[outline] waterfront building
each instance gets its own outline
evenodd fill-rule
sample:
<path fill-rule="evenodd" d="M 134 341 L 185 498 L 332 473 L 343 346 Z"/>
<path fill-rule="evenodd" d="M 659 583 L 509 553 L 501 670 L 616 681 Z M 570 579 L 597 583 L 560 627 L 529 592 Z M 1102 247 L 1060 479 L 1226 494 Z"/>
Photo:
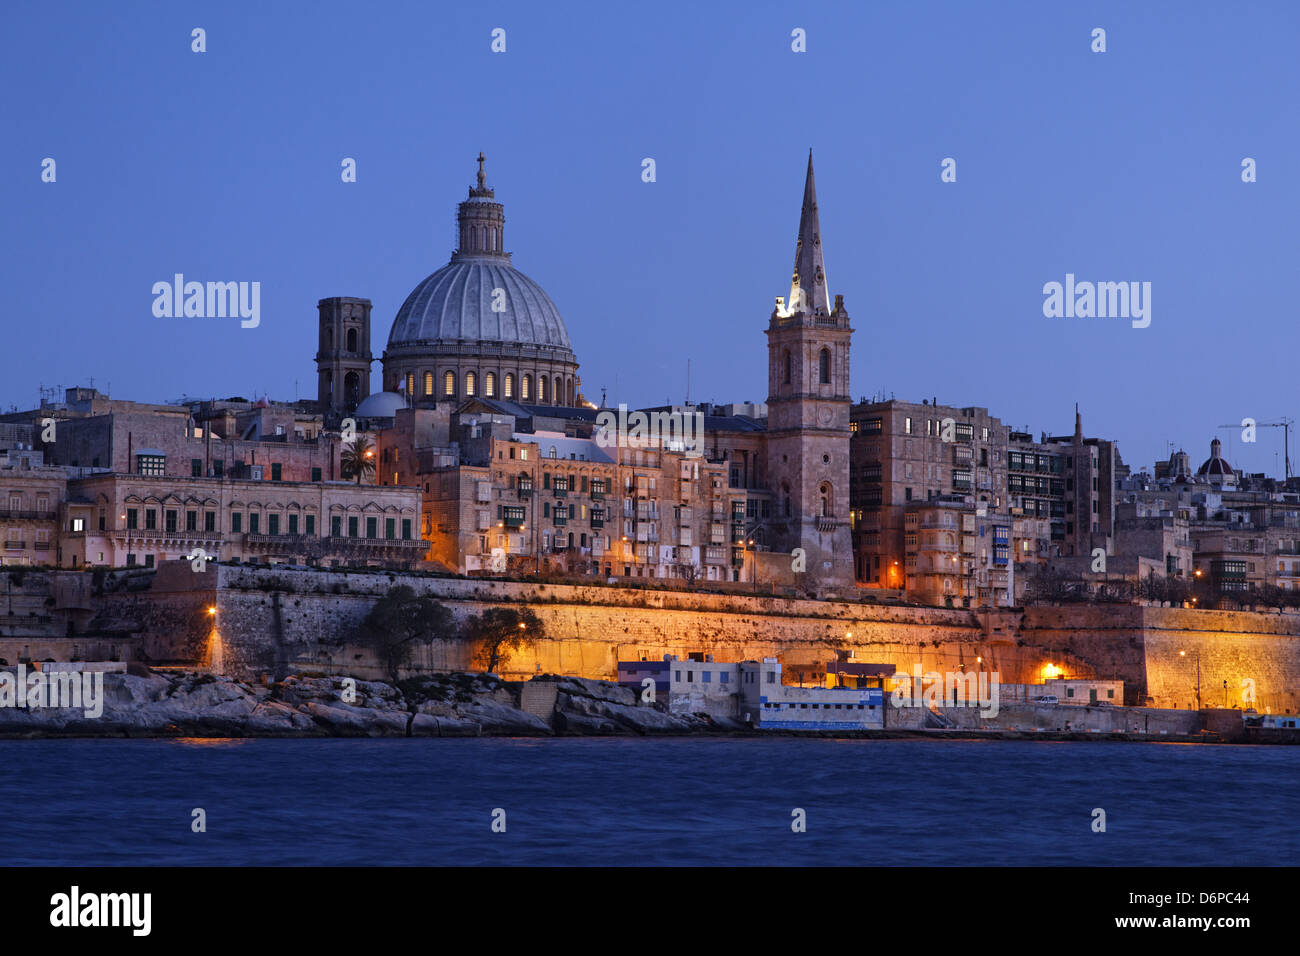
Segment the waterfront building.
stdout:
<path fill-rule="evenodd" d="M 877 688 L 811 688 L 789 685 L 782 683 L 781 664 L 776 658 L 764 658 L 761 662 L 747 661 L 739 664 L 740 718 L 762 729 L 815 730 L 851 730 L 880 728 L 884 726 L 884 692 Z"/>

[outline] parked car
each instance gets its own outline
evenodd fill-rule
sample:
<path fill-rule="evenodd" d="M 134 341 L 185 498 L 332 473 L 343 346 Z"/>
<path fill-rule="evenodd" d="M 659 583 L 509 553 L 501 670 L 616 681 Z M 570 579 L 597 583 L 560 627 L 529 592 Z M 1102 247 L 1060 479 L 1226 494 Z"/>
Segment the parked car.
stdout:
<path fill-rule="evenodd" d="M 1094 706 L 1114 707 L 1114 704 L 1110 701 L 1102 700 L 1098 700 L 1093 703 Z"/>
<path fill-rule="evenodd" d="M 1034 698 L 1033 702 L 1043 704 L 1059 704 L 1059 698 L 1055 695 L 1043 695 Z"/>

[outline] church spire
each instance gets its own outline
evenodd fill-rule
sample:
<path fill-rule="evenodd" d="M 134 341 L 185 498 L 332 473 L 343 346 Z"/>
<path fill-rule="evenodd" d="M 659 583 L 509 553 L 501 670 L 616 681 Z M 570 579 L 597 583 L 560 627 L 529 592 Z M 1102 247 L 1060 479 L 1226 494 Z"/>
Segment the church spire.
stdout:
<path fill-rule="evenodd" d="M 796 250 L 790 300 L 790 310 L 825 314 L 830 312 L 820 237 L 820 229 L 811 148 L 810 148 Z"/>

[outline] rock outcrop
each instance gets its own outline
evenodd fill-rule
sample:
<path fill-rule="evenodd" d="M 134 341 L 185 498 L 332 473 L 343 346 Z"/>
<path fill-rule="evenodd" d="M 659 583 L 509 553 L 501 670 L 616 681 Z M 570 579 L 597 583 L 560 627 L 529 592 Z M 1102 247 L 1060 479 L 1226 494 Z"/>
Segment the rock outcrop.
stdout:
<path fill-rule="evenodd" d="M 430 737 L 640 734 L 683 734 L 721 730 L 718 724 L 700 717 L 672 715 L 659 707 L 640 703 L 635 692 L 609 682 L 572 678 L 539 678 L 556 682 L 555 711 L 545 717 L 520 709 L 520 686 L 508 684 L 493 675 L 453 673 L 422 677 L 394 684 L 318 675 L 293 675 L 273 684 L 259 685 L 199 672 L 132 674 L 114 672 L 103 675 L 102 713 L 89 717 L 83 708 L 36 708 L 0 707 L 0 737 L 87 736 L 303 737 L 308 736 L 365 737 L 419 736 Z"/>

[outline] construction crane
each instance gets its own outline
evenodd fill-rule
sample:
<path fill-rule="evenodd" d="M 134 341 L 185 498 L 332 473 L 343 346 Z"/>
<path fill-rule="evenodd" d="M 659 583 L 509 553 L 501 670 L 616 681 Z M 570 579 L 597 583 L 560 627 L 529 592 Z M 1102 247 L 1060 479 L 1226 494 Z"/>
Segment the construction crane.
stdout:
<path fill-rule="evenodd" d="M 1282 417 L 1277 422 L 1255 422 L 1253 427 L 1279 427 L 1284 429 L 1284 471 L 1285 477 L 1288 481 L 1292 477 L 1289 454 L 1289 432 L 1295 421 L 1288 417 Z M 1239 422 L 1217 426 L 1222 429 L 1237 429 L 1247 427 Z"/>

